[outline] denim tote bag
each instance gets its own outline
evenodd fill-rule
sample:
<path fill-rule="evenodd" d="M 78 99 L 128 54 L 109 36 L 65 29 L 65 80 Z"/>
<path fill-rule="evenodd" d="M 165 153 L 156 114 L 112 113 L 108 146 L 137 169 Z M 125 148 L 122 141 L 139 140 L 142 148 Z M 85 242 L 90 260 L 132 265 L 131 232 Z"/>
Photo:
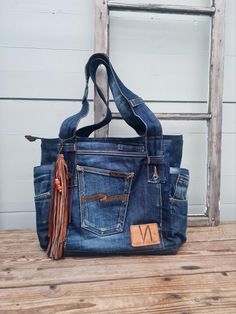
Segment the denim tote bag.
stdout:
<path fill-rule="evenodd" d="M 62 123 L 59 133 L 59 138 L 49 139 L 30 136 L 25 137 L 30 141 L 41 140 L 41 165 L 34 167 L 34 180 L 37 234 L 41 248 L 47 251 L 48 256 L 55 259 L 67 256 L 97 256 L 121 254 L 175 254 L 179 248 L 186 240 L 187 210 L 187 192 L 189 180 L 189 170 L 180 167 L 182 155 L 183 140 L 182 135 L 163 135 L 161 123 L 151 110 L 146 106 L 141 98 L 132 92 L 122 83 L 112 66 L 107 55 L 99 53 L 91 56 L 85 67 L 86 81 L 85 92 L 82 101 L 82 108 L 80 112 L 68 118 Z M 112 115 L 105 97 L 96 82 L 96 72 L 99 65 L 104 65 L 107 71 L 108 83 L 116 105 L 122 117 L 137 133 L 137 137 L 127 138 L 95 138 L 89 137 L 91 133 L 109 123 L 112 119 Z M 106 115 L 99 123 L 79 128 L 79 121 L 87 115 L 89 107 L 88 100 L 88 83 L 91 78 L 100 97 L 107 107 Z"/>

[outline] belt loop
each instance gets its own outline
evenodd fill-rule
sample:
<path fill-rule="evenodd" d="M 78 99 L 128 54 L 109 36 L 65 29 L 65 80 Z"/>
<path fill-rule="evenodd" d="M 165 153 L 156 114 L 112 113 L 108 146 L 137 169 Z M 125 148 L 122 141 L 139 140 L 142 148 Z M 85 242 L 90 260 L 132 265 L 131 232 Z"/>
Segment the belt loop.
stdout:
<path fill-rule="evenodd" d="M 60 141 L 58 150 L 58 154 L 60 154 L 62 152 L 65 140 L 64 142 L 64 140 L 60 138 Z"/>
<path fill-rule="evenodd" d="M 147 156 L 149 156 L 148 142 L 147 137 L 147 132 L 145 135 L 145 148 Z"/>
<path fill-rule="evenodd" d="M 145 134 L 145 147 L 147 159 L 147 165 L 151 164 L 150 163 L 150 157 L 148 156 L 150 156 L 148 147 L 148 143 L 147 134 Z"/>

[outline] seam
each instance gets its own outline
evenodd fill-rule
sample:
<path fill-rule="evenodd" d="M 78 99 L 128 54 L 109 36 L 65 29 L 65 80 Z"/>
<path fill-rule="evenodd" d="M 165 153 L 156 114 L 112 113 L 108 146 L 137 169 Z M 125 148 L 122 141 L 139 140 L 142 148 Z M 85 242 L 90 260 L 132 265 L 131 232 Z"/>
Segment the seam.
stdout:
<path fill-rule="evenodd" d="M 38 195 L 35 195 L 34 197 L 35 201 L 40 200 L 41 200 L 45 199 L 50 198 L 51 194 L 49 190 L 48 192 L 42 193 Z"/>
<path fill-rule="evenodd" d="M 146 153 L 136 152 L 131 152 L 133 153 L 118 151 L 120 152 L 115 151 L 111 151 L 93 150 L 80 150 L 82 151 L 77 151 L 77 154 L 80 155 L 87 155 L 87 154 L 91 155 L 95 154 L 96 155 L 113 155 L 117 156 L 138 157 L 145 157 L 147 156 Z"/>

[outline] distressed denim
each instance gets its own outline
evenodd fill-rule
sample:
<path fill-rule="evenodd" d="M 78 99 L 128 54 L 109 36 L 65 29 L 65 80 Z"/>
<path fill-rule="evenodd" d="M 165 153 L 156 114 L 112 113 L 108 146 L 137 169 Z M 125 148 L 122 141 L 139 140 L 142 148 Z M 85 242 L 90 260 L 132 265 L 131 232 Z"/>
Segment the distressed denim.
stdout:
<path fill-rule="evenodd" d="M 189 180 L 189 170 L 180 167 L 182 155 L 183 139 L 181 135 L 163 135 L 160 122 L 145 104 L 142 99 L 125 87 L 116 74 L 107 56 L 102 54 L 95 54 L 89 60 L 86 66 L 86 85 L 81 111 L 77 114 L 66 119 L 62 124 L 58 139 L 49 139 L 41 138 L 41 165 L 34 168 L 35 203 L 36 209 L 37 231 L 40 244 L 43 249 L 47 249 L 48 239 L 48 224 L 54 177 L 54 165 L 56 157 L 59 151 L 63 153 L 68 166 L 71 180 L 68 193 L 72 196 L 72 205 L 70 211 L 70 222 L 67 229 L 67 236 L 64 245 L 64 256 L 74 256 L 126 254 L 175 254 L 180 246 L 186 241 L 187 209 L 187 192 Z M 104 95 L 96 84 L 95 75 L 97 68 L 101 63 L 106 66 L 108 77 L 109 85 L 120 114 L 129 125 L 135 129 L 139 136 L 131 138 L 90 138 L 89 134 L 110 122 L 111 113 L 108 107 L 106 115 L 102 121 L 96 124 L 78 129 L 80 119 L 88 113 L 88 81 L 90 76 L 102 100 L 106 103 Z M 130 225 L 141 225 L 157 223 L 160 243 L 146 246 L 135 247 L 131 246 Z M 38 139 L 31 136 L 31 140 Z"/>

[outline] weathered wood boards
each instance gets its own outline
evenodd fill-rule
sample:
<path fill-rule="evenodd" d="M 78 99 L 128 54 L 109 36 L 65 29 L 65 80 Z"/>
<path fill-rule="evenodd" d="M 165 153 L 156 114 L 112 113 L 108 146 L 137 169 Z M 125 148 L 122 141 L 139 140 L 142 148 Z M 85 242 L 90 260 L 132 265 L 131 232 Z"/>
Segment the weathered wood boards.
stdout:
<path fill-rule="evenodd" d="M 107 5 L 107 0 L 99 1 L 101 0 L 95 0 L 95 33 L 94 48 L 95 52 L 100 52 L 108 54 L 109 48 L 109 38 L 108 40 L 109 32 L 109 13 Z M 95 89 L 94 100 L 95 105 L 94 112 L 94 120 L 96 124 L 105 117 L 106 113 L 106 107 L 96 91 Z M 107 78 L 106 71 L 104 67 L 100 66 L 98 69 L 96 77 L 97 82 L 99 82 L 99 86 L 103 92 L 108 101 L 108 93 Z M 108 136 L 108 126 L 104 126 L 104 127 L 100 129 L 95 132 L 96 137 Z"/>
<path fill-rule="evenodd" d="M 110 10 L 117 11 L 124 11 L 145 12 L 161 13 L 172 14 L 180 14 L 199 15 L 203 15 L 212 16 L 215 12 L 215 8 L 213 7 L 195 7 L 183 5 L 167 5 L 163 4 L 147 3 L 137 3 L 139 4 L 112 1 L 108 1 L 108 7 Z"/>
<path fill-rule="evenodd" d="M 157 113 L 156 116 L 161 120 L 195 120 L 199 121 L 200 120 L 207 120 L 211 119 L 211 114 L 207 113 Z M 121 119 L 121 115 L 118 113 L 113 113 L 112 117 L 114 118 L 112 119 Z"/>
<path fill-rule="evenodd" d="M 222 126 L 222 112 L 223 90 L 224 57 L 224 22 L 225 0 L 214 1 L 216 11 L 212 19 L 211 48 L 209 83 L 209 95 L 208 104 L 209 106 L 208 111 L 212 116 L 208 123 L 208 167 L 207 206 L 207 215 L 208 215 L 210 224 L 214 225 L 218 225 L 220 221 L 220 189 L 221 167 L 221 148 Z"/>
<path fill-rule="evenodd" d="M 56 262 L 48 259 L 44 252 L 40 250 L 35 233 L 29 230 L 11 231 L 0 232 L 0 313 L 112 313 L 235 313 L 236 296 L 236 224 L 223 224 L 214 228 L 208 227 L 188 228 L 188 241 L 176 256 L 138 256 L 95 258 L 67 258 Z"/>

